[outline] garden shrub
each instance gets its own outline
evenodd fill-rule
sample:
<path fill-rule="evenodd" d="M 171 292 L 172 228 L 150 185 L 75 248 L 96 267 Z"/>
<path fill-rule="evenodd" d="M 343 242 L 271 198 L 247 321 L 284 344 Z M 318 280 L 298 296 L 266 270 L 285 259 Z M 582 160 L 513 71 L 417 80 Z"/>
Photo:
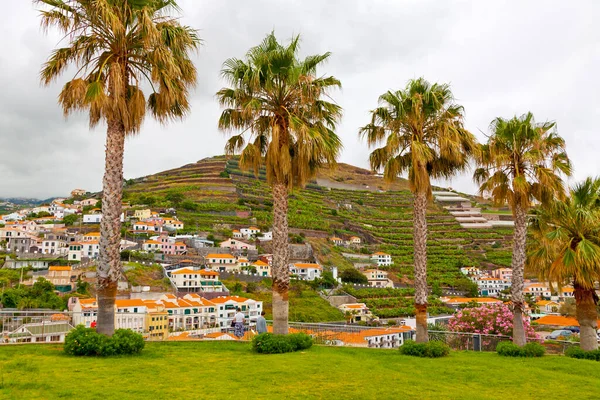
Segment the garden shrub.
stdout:
<path fill-rule="evenodd" d="M 409 340 L 404 343 L 399 349 L 401 354 L 419 357 L 440 358 L 438 357 L 448 356 L 450 349 L 448 345 L 442 342 L 438 341 L 431 341 L 424 343 L 418 343 Z"/>
<path fill-rule="evenodd" d="M 252 345 L 255 352 L 266 354 L 275 354 L 284 353 L 307 349 L 311 347 L 313 343 L 312 338 L 308 335 L 301 333 L 285 335 L 277 335 L 269 333 L 263 333 L 253 338 Z"/>
<path fill-rule="evenodd" d="M 91 328 L 87 328 L 80 324 L 66 336 L 64 348 L 65 353 L 77 356 L 107 356 L 137 354 L 144 348 L 145 344 L 142 335 L 127 329 L 117 329 L 112 337 L 97 333 L 95 329 Z"/>
<path fill-rule="evenodd" d="M 584 359 L 591 360 L 600 361 L 600 349 L 595 350 L 591 351 L 586 351 L 577 346 L 573 346 L 568 349 L 565 353 L 568 357 L 579 359 Z"/>
<path fill-rule="evenodd" d="M 513 357 L 541 357 L 545 354 L 545 350 L 544 346 L 539 343 L 535 342 L 531 342 L 526 344 L 525 346 L 521 347 L 511 342 L 502 342 L 497 345 L 496 350 L 498 354 L 502 356 Z"/>
<path fill-rule="evenodd" d="M 304 350 L 309 348 L 313 346 L 313 341 L 312 337 L 306 334 L 302 333 L 296 333 L 294 334 L 288 334 L 288 339 L 294 347 L 296 351 L 300 350 Z"/>

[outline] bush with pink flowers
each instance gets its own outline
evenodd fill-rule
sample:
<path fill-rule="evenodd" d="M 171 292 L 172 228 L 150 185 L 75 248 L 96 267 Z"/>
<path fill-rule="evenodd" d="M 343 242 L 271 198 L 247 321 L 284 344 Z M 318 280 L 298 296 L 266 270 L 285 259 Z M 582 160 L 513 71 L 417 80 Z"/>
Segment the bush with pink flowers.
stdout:
<path fill-rule="evenodd" d="M 477 307 L 462 309 L 455 313 L 454 318 L 449 321 L 448 326 L 448 330 L 454 332 L 460 332 L 477 333 L 487 335 L 499 335 L 512 336 L 513 330 L 513 313 L 507 305 L 500 303 L 494 304 L 485 304 Z M 527 338 L 537 338 L 537 334 L 526 319 L 524 319 L 524 325 Z"/>

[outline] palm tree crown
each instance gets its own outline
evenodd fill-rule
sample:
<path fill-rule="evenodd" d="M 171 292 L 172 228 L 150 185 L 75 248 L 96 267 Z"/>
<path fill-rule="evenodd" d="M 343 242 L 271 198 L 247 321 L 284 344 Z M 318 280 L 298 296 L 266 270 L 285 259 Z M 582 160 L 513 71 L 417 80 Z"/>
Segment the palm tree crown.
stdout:
<path fill-rule="evenodd" d="M 481 154 L 478 162 L 479 166 L 473 177 L 480 186 L 480 193 L 490 192 L 495 204 L 503 205 L 507 203 L 513 205 L 519 204 L 523 209 L 528 209 L 534 199 L 545 204 L 555 196 L 564 196 L 564 188 L 560 173 L 569 176 L 571 172 L 571 163 L 566 153 L 564 139 L 555 132 L 555 122 L 536 123 L 531 112 L 522 116 L 509 119 L 497 118 L 490 124 L 492 133 L 487 144 L 481 145 Z"/>
<path fill-rule="evenodd" d="M 47 85 L 59 77 L 73 63 L 77 68 L 75 77 L 64 85 L 59 97 L 65 115 L 78 110 L 88 110 L 90 125 L 94 126 L 102 120 L 117 120 L 122 123 L 127 134 L 139 132 L 147 107 L 159 121 L 183 117 L 189 109 L 188 88 L 194 86 L 196 81 L 196 69 L 189 57 L 189 51 L 197 49 L 200 42 L 196 32 L 189 27 L 181 26 L 176 18 L 167 16 L 166 12 L 178 6 L 174 0 L 35 0 L 35 2 L 50 7 L 41 11 L 42 25 L 45 29 L 55 27 L 69 38 L 69 46 L 55 49 L 41 71 L 42 84 Z M 152 92 L 147 100 L 140 87 L 144 81 L 148 82 Z"/>
<path fill-rule="evenodd" d="M 410 81 L 404 90 L 389 91 L 379 97 L 381 106 L 372 111 L 371 123 L 361 128 L 360 132 L 371 146 L 384 145 L 372 152 L 370 156 L 371 168 L 378 170 L 383 168 L 385 180 L 394 181 L 402 172 L 408 172 L 410 187 L 413 192 L 424 192 L 431 195 L 431 178 L 448 178 L 467 167 L 469 159 L 476 149 L 476 139 L 463 126 L 463 107 L 454 103 L 452 92 L 447 84 L 431 84 L 422 78 Z"/>
<path fill-rule="evenodd" d="M 581 330 L 580 336 L 581 346 L 584 350 L 594 350 L 598 347 L 597 336 L 597 314 L 598 296 L 594 287 L 600 279 L 600 178 L 589 178 L 582 183 L 575 186 L 570 192 L 570 196 L 563 201 L 555 200 L 545 207 L 536 209 L 530 225 L 532 239 L 529 245 L 527 265 L 544 279 L 555 282 L 560 286 L 573 283 L 577 317 Z"/>
<path fill-rule="evenodd" d="M 294 37 L 286 47 L 279 43 L 272 32 L 260 45 L 249 50 L 245 61 L 234 58 L 225 61 L 222 74 L 232 87 L 219 90 L 217 97 L 224 108 L 219 121 L 219 129 L 226 131 L 242 131 L 228 139 L 226 150 L 229 155 L 241 150 L 241 163 L 244 168 L 257 170 L 264 160 L 269 183 L 282 183 L 290 187 L 304 185 L 322 165 L 335 162 L 342 147 L 341 142 L 334 129 L 342 114 L 341 106 L 326 100 L 329 89 L 342 87 L 335 77 L 316 77 L 317 67 L 328 59 L 330 53 L 306 57 L 303 61 L 298 59 L 299 36 Z M 249 136 L 247 144 L 244 136 L 247 132 Z"/>

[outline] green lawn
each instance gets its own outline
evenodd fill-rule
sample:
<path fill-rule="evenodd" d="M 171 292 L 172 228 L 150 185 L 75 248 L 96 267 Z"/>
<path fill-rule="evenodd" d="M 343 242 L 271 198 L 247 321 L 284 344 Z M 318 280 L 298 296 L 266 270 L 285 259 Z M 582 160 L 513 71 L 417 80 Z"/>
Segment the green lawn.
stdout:
<path fill-rule="evenodd" d="M 560 398 L 597 399 L 600 392 L 600 364 L 590 361 L 569 359 L 561 356 L 546 356 L 540 359 L 517 359 L 503 358 L 493 353 L 454 352 L 445 359 L 421 359 L 400 355 L 396 350 L 315 347 L 305 352 L 277 355 L 258 355 L 251 352 L 249 344 L 232 342 L 188 342 L 184 343 L 150 343 L 140 356 L 116 358 L 77 358 L 64 355 L 58 345 L 32 345 L 0 347 L 0 399 L 53 399 L 57 398 L 98 399 L 307 399 L 398 399 L 402 398 L 425 399 L 555 399 Z"/>

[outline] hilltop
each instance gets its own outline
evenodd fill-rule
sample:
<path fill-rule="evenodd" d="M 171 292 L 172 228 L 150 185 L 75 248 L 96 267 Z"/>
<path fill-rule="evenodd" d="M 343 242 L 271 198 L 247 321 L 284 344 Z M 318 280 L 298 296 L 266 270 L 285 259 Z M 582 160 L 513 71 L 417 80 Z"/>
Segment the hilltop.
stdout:
<path fill-rule="evenodd" d="M 365 169 L 346 164 L 339 164 L 336 169 L 323 171 L 303 189 L 294 190 L 289 200 L 289 225 L 294 241 L 311 243 L 318 259 L 324 265 L 335 265 L 341 270 L 352 267 L 362 255 L 381 250 L 392 255 L 394 264 L 385 268 L 394 282 L 411 286 L 413 278 L 412 197 L 407 188 L 407 182 L 402 180 L 392 185 L 386 184 L 381 177 Z M 145 204 L 156 207 L 176 207 L 179 218 L 185 222 L 186 231 L 201 231 L 224 239 L 234 229 L 254 223 L 267 231 L 271 224 L 272 200 L 264 169 L 257 174 L 240 170 L 237 159 L 218 156 L 126 182 L 125 200 L 133 204 Z M 430 283 L 467 292 L 473 291 L 473 284 L 459 271 L 462 266 L 482 266 L 487 269 L 510 265 L 511 228 L 501 228 L 468 230 L 463 228 L 448 211 L 436 203 L 431 203 L 428 210 L 429 237 L 428 246 L 428 277 Z M 360 247 L 349 249 L 335 246 L 327 239 L 333 235 L 345 238 L 358 235 L 363 243 Z M 403 305 L 395 303 L 384 307 L 397 308 Z"/>

